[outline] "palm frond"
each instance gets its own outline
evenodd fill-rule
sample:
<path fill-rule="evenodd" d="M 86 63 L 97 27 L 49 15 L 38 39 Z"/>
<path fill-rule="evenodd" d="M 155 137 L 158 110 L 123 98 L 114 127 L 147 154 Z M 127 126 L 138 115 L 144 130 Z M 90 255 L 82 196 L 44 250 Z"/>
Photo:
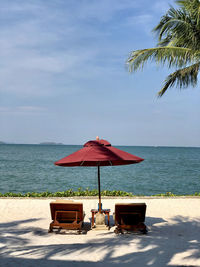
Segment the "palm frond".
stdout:
<path fill-rule="evenodd" d="M 163 16 L 160 22 L 160 23 L 152 30 L 158 34 L 158 46 L 162 45 L 164 42 L 166 46 L 167 45 L 171 42 L 173 41 L 174 46 L 187 47 L 193 48 L 196 49 L 200 47 L 199 40 L 200 36 L 199 29 L 197 25 L 197 23 L 193 17 L 189 16 L 188 12 L 184 9 L 180 10 L 177 10 L 172 7 L 171 7 L 165 16 Z"/>
<path fill-rule="evenodd" d="M 186 48 L 174 47 L 170 47 L 166 46 L 168 47 L 159 47 L 147 49 L 139 50 L 131 52 L 131 53 L 127 61 L 128 67 L 129 65 L 129 70 L 130 72 L 135 71 L 139 69 L 143 69 L 144 65 L 149 61 L 153 61 L 153 60 L 157 63 L 163 65 L 167 63 L 167 66 L 170 67 L 174 66 L 175 67 L 181 67 L 190 63 L 190 64 L 197 61 L 197 60 L 200 56 L 200 52 L 192 51 L 193 50 Z"/>
<path fill-rule="evenodd" d="M 197 83 L 197 78 L 199 70 L 200 64 L 200 63 L 197 63 L 192 65 L 181 69 L 174 72 L 167 77 L 164 84 L 163 88 L 158 92 L 158 96 L 161 97 L 167 90 L 169 88 L 175 85 L 176 85 L 176 87 L 180 88 L 180 89 L 188 87 L 190 85 L 194 87 Z"/>
<path fill-rule="evenodd" d="M 171 6 L 165 15 L 161 17 L 161 19 L 157 26 L 152 30 L 156 33 L 158 38 L 157 47 L 148 49 L 137 50 L 131 52 L 127 62 L 130 72 L 136 71 L 143 68 L 146 63 L 150 61 L 154 61 L 158 64 L 165 65 L 169 68 L 174 67 L 178 69 L 167 77 L 163 87 L 157 95 L 162 96 L 169 87 L 175 86 L 180 88 L 186 87 L 190 85 L 195 86 L 197 83 L 197 79 L 200 63 L 200 0 L 177 0 L 176 3 L 180 6 L 176 9 Z"/>
<path fill-rule="evenodd" d="M 200 15 L 200 4 L 199 0 L 177 0 L 176 3 L 183 9 L 187 10 L 188 13 L 190 13 L 190 15 L 194 15 L 196 17 L 198 15 Z"/>

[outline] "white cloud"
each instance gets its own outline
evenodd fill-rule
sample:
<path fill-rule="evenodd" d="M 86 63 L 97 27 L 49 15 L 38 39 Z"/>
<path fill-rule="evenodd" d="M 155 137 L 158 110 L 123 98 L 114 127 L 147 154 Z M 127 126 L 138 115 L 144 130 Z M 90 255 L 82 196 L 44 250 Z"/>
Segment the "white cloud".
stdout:
<path fill-rule="evenodd" d="M 147 14 L 141 14 L 143 15 L 139 15 L 130 17 L 127 18 L 126 23 L 131 26 L 138 26 L 138 24 L 142 24 L 144 25 L 151 22 L 153 17 L 153 15 Z"/>
<path fill-rule="evenodd" d="M 0 113 L 5 114 L 35 114 L 35 115 L 43 113 L 47 111 L 47 109 L 43 107 L 35 106 L 18 106 L 16 107 L 0 107 Z"/>
<path fill-rule="evenodd" d="M 110 21 L 117 12 L 122 11 L 127 9 L 131 10 L 132 8 L 134 9 L 139 5 L 138 1 L 132 0 L 122 0 L 124 1 L 118 0 L 109 0 L 93 1 L 89 0 L 87 1 L 83 1 L 81 5 L 79 6 L 78 11 L 78 13 L 81 9 L 80 16 L 80 18 L 85 19 L 91 19 L 91 18 L 104 22 Z"/>
<path fill-rule="evenodd" d="M 98 12 L 99 19 L 105 20 L 119 10 L 126 8 L 129 4 L 133 6 L 133 1 L 124 1 L 124 3 L 115 5 L 113 1 L 107 1 L 106 7 L 97 1 L 94 1 L 92 5 L 87 5 L 88 9 L 84 5 L 72 6 L 63 10 L 58 4 L 55 9 L 49 4 L 42 2 L 35 4 L 26 4 L 19 7 L 17 2 L 10 5 L 3 4 L 3 10 L 13 14 L 11 21 L 12 23 L 5 24 L 0 26 L 0 32 L 1 36 L 0 45 L 0 56 L 1 60 L 0 69 L 0 92 L 15 92 L 19 94 L 24 93 L 28 95 L 39 95 L 49 93 L 58 88 L 55 84 L 64 83 L 64 79 L 68 82 L 77 79 L 87 79 L 104 72 L 107 68 L 98 66 L 97 60 L 105 51 L 118 54 L 120 52 L 112 48 L 112 44 L 107 44 L 106 47 L 98 46 L 98 41 L 102 38 L 106 38 L 107 33 L 105 31 L 97 30 L 91 24 L 83 23 L 76 23 L 76 20 L 88 20 L 88 15 L 91 17 Z M 107 65 L 108 71 L 112 72 L 112 68 Z M 21 16 L 20 21 L 18 18 L 19 12 Z"/>
<path fill-rule="evenodd" d="M 154 2 L 156 3 L 152 6 L 152 10 L 155 12 L 159 13 L 160 15 L 161 16 L 165 14 L 168 10 L 170 7 L 170 5 L 175 6 L 175 1 L 171 0 L 166 1 L 168 2 L 164 1 L 160 1 Z"/>
<path fill-rule="evenodd" d="M 125 26 L 130 27 L 132 29 L 138 29 L 139 26 L 140 31 L 144 33 L 148 36 L 152 36 L 152 30 L 155 25 L 155 20 L 153 15 L 146 13 L 148 14 L 144 14 L 129 16 L 125 21 Z"/>
<path fill-rule="evenodd" d="M 9 12 L 7 13 L 14 12 L 18 12 L 31 11 L 39 9 L 41 5 L 37 4 L 33 2 L 32 3 L 25 1 L 15 1 L 11 2 L 3 1 L 5 2 L 1 2 L 1 9 L 2 13 Z"/>

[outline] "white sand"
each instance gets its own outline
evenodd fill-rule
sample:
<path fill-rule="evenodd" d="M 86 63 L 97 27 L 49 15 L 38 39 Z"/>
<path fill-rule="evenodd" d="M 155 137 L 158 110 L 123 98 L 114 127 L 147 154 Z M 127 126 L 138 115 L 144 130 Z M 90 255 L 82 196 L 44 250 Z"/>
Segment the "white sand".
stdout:
<path fill-rule="evenodd" d="M 51 222 L 49 204 L 53 199 L 0 199 L 0 266 L 90 266 L 137 266 L 135 267 L 152 266 L 160 267 L 167 266 L 200 266 L 200 198 L 168 198 L 118 199 L 103 199 L 103 208 L 110 208 L 112 213 L 114 210 L 114 204 L 121 202 L 143 202 L 147 203 L 146 222 L 149 231 L 147 235 L 138 235 L 134 234 L 118 235 L 114 234 L 114 226 L 108 231 L 88 231 L 87 234 L 79 235 L 75 233 L 48 234 L 49 223 Z M 91 215 L 90 210 L 97 207 L 97 199 L 74 199 L 79 202 L 82 201 L 86 215 L 85 219 L 86 225 L 90 222 Z M 110 222 L 113 224 L 112 217 Z"/>

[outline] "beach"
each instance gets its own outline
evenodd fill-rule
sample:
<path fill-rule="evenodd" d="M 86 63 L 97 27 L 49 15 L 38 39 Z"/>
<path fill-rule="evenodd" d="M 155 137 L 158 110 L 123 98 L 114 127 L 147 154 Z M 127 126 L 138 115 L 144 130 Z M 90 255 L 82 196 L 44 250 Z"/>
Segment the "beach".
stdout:
<path fill-rule="evenodd" d="M 0 223 L 0 266 L 106 266 L 200 266 L 200 197 L 184 197 L 166 198 L 144 197 L 131 199 L 125 198 L 103 198 L 103 208 L 111 208 L 111 226 L 110 230 L 95 231 L 89 229 L 91 218 L 91 214 L 90 210 L 97 207 L 97 198 L 73 198 L 73 201 L 82 202 L 86 215 L 84 221 L 84 226 L 87 231 L 87 234 L 77 234 L 77 232 L 65 231 L 61 231 L 61 233 L 48 233 L 49 224 L 51 221 L 49 203 L 55 199 L 4 198 L 0 199 L 0 212 L 1 216 Z M 148 228 L 148 235 L 136 234 L 115 235 L 114 231 L 114 223 L 112 215 L 114 211 L 115 203 L 127 203 L 145 202 L 147 206 L 145 222 Z"/>

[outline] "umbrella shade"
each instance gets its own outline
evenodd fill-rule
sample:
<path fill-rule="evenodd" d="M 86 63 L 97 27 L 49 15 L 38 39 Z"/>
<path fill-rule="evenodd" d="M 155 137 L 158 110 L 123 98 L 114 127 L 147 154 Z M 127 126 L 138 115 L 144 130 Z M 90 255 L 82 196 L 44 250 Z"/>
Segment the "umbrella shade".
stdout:
<path fill-rule="evenodd" d="M 111 144 L 105 140 L 101 140 L 97 141 L 90 141 L 86 143 L 85 143 L 83 148 L 60 160 L 54 163 L 56 164 L 54 165 L 65 166 L 63 167 L 82 166 L 102 166 L 123 165 L 132 164 L 141 162 L 143 159 L 139 157 L 133 155 L 129 153 L 116 148 L 111 146 Z"/>
<path fill-rule="evenodd" d="M 100 166 L 106 166 L 125 165 L 138 163 L 144 160 L 143 159 L 121 150 L 111 146 L 111 144 L 107 141 L 102 139 L 100 140 L 95 140 L 89 141 L 84 144 L 83 148 L 62 159 L 55 162 L 55 165 L 66 167 L 84 166 L 93 167 L 95 166 L 98 167 L 98 181 L 99 201 L 99 210 L 101 213 L 101 201 L 100 178 Z"/>

